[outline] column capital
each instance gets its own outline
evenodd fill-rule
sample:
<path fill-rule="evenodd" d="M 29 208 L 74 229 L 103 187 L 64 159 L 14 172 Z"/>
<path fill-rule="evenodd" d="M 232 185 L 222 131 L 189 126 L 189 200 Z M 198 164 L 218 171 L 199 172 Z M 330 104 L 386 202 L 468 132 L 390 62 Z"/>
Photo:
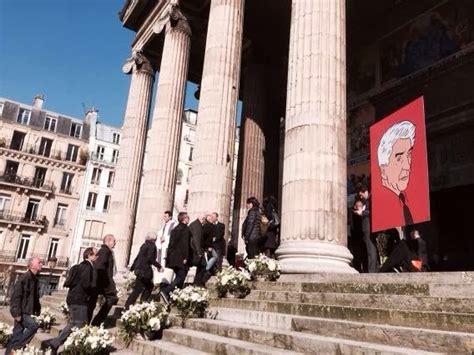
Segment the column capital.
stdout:
<path fill-rule="evenodd" d="M 143 53 L 141 50 L 136 51 L 134 50 L 131 57 L 127 59 L 126 63 L 123 65 L 122 70 L 125 74 L 130 74 L 134 71 L 139 71 L 147 73 L 154 76 L 155 71 L 149 60 Z"/>
<path fill-rule="evenodd" d="M 168 7 L 161 16 L 153 27 L 153 31 L 156 33 L 161 33 L 165 28 L 165 33 L 172 30 L 183 33 L 191 37 L 192 33 L 191 28 L 187 19 L 182 12 L 180 8 L 179 4 L 177 0 L 172 0 Z"/>

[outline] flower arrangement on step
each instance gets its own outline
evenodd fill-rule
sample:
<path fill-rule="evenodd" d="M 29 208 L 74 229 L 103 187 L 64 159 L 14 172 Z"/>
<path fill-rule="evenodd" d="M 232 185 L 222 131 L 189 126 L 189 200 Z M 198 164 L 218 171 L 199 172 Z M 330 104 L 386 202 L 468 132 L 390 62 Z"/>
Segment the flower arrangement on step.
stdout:
<path fill-rule="evenodd" d="M 61 303 L 59 308 L 66 321 L 69 322 L 70 318 L 70 311 L 68 306 L 66 302 L 61 302 Z"/>
<path fill-rule="evenodd" d="M 243 298 L 249 294 L 251 290 L 250 282 L 251 280 L 251 274 L 247 270 L 243 269 L 237 270 L 231 266 L 226 268 L 225 268 L 216 275 L 217 282 L 216 283 L 216 289 L 219 297 L 225 297 L 228 293 L 238 298 Z"/>
<path fill-rule="evenodd" d="M 13 327 L 8 325 L 8 324 L 1 322 L 0 323 L 0 348 L 5 347 L 11 336 L 12 335 Z"/>
<path fill-rule="evenodd" d="M 124 277 L 125 281 L 123 286 L 124 290 L 128 291 L 130 290 L 134 287 L 136 280 L 136 276 L 134 272 L 128 272 L 128 273 L 124 275 Z"/>
<path fill-rule="evenodd" d="M 50 350 L 42 350 L 33 346 L 28 345 L 21 349 L 16 350 L 12 353 L 15 355 L 51 355 L 52 353 L 53 352 L 49 349 Z"/>
<path fill-rule="evenodd" d="M 32 317 L 36 322 L 38 324 L 40 329 L 45 332 L 49 332 L 51 328 L 51 326 L 55 324 L 56 320 L 56 316 L 50 311 L 49 307 L 45 307 L 41 312 L 39 316 L 32 316 Z"/>
<path fill-rule="evenodd" d="M 108 354 L 110 351 L 110 347 L 115 339 L 110 333 L 101 326 L 99 327 L 87 325 L 79 329 L 75 327 L 64 343 L 64 354 L 79 355 L 89 355 Z"/>
<path fill-rule="evenodd" d="M 183 289 L 175 289 L 170 295 L 170 297 L 177 309 L 183 321 L 188 318 L 200 318 L 204 317 L 206 310 L 209 305 L 209 292 L 204 288 L 192 286 L 188 286 Z"/>
<path fill-rule="evenodd" d="M 119 333 L 120 338 L 125 342 L 127 346 L 131 343 L 134 338 L 139 334 L 145 338 L 150 339 L 154 338 L 159 331 L 169 326 L 169 312 L 166 306 L 163 304 L 155 302 L 145 302 L 143 303 L 135 304 L 128 310 L 123 313 L 120 319 L 121 323 Z"/>
<path fill-rule="evenodd" d="M 263 253 L 254 258 L 245 260 L 245 264 L 253 279 L 262 279 L 268 281 L 276 281 L 280 276 L 280 266 L 278 261 L 274 259 L 266 257 Z"/>

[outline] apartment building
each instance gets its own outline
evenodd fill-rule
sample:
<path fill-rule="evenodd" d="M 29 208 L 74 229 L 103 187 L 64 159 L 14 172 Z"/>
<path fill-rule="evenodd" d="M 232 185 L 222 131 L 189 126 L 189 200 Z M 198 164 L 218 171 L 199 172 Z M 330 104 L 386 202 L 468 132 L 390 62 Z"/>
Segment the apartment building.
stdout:
<path fill-rule="evenodd" d="M 47 270 L 54 271 L 54 275 L 50 274 L 47 283 L 52 284 L 56 283 L 60 274 L 69 265 L 71 244 L 75 225 L 75 219 L 89 155 L 88 147 L 90 124 L 79 119 L 43 109 L 43 97 L 37 96 L 31 106 L 0 97 L 0 271 L 11 265 L 16 268 L 21 268 L 29 257 L 36 256 L 43 258 Z"/>

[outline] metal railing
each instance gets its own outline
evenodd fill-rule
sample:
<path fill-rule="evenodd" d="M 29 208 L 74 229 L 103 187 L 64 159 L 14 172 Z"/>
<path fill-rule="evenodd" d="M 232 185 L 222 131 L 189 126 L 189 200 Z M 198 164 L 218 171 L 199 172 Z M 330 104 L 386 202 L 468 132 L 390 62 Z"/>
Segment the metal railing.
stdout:
<path fill-rule="evenodd" d="M 0 175 L 0 182 L 3 182 L 15 185 L 18 185 L 23 187 L 34 188 L 47 192 L 54 193 L 56 189 L 54 183 L 50 181 L 46 181 L 42 179 L 38 179 L 20 176 L 21 175 L 5 173 L 7 174 Z"/>
<path fill-rule="evenodd" d="M 105 157 L 104 154 L 91 153 L 90 156 L 91 160 L 94 161 L 108 164 L 115 165 L 118 163 L 114 162 L 113 157 Z"/>
<path fill-rule="evenodd" d="M 42 228 L 46 228 L 49 222 L 46 216 L 28 216 L 23 213 L 17 213 L 9 211 L 0 210 L 0 220 L 5 221 L 9 223 L 20 224 L 25 224 L 35 226 L 41 226 Z"/>

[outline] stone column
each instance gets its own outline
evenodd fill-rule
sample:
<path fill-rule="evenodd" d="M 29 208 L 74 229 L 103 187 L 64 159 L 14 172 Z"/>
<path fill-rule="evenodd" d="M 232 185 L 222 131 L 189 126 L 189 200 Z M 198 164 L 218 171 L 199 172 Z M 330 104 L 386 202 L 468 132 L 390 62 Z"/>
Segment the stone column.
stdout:
<path fill-rule="evenodd" d="M 117 242 L 115 249 L 115 257 L 118 268 L 124 268 L 127 264 L 133 233 L 140 182 L 142 171 L 143 157 L 147 131 L 147 124 L 151 99 L 151 94 L 154 77 L 154 70 L 146 57 L 140 52 L 135 52 L 123 67 L 123 71 L 128 74 L 132 74 L 128 98 L 122 130 L 120 153 L 116 170 L 109 218 L 104 233 L 111 233 L 115 235 Z"/>
<path fill-rule="evenodd" d="M 167 22 L 163 27 L 166 31 L 160 69 L 159 80 L 156 95 L 152 126 L 147 144 L 147 156 L 144 169 L 143 185 L 137 217 L 137 222 L 132 250 L 132 257 L 143 242 L 147 232 L 152 231 L 157 232 L 162 226 L 162 216 L 164 211 L 173 209 L 174 194 L 176 183 L 177 165 L 180 145 L 186 82 L 189 62 L 191 29 L 186 19 L 182 14 L 178 6 L 174 4 L 166 18 Z"/>
<path fill-rule="evenodd" d="M 277 252 L 284 273 L 355 272 L 349 265 L 352 256 L 347 248 L 346 213 L 346 79 L 345 52 L 345 0 L 293 0 L 291 25 L 285 134 L 282 209 L 282 243 Z"/>
<path fill-rule="evenodd" d="M 245 251 L 245 245 L 241 236 L 241 226 L 247 214 L 246 201 L 248 197 L 255 196 L 261 203 L 263 198 L 264 178 L 264 170 L 265 164 L 264 160 L 265 138 L 263 127 L 265 112 L 265 106 L 264 69 L 261 65 L 251 64 L 247 70 L 245 77 L 244 90 L 243 111 L 240 135 L 237 178 L 236 186 L 234 224 L 233 229 L 234 239 L 234 243 L 238 245 L 239 254 Z M 237 244 L 235 238 L 239 238 Z"/>
<path fill-rule="evenodd" d="M 229 226 L 230 203 L 232 190 L 232 179 L 233 161 L 235 146 L 235 131 L 236 109 L 239 87 L 244 7 L 244 0 L 211 0 L 207 38 L 202 79 L 193 169 L 190 185 L 189 212 L 192 219 L 203 213 L 215 211 L 219 213 L 221 221 L 226 224 L 226 232 Z"/>

